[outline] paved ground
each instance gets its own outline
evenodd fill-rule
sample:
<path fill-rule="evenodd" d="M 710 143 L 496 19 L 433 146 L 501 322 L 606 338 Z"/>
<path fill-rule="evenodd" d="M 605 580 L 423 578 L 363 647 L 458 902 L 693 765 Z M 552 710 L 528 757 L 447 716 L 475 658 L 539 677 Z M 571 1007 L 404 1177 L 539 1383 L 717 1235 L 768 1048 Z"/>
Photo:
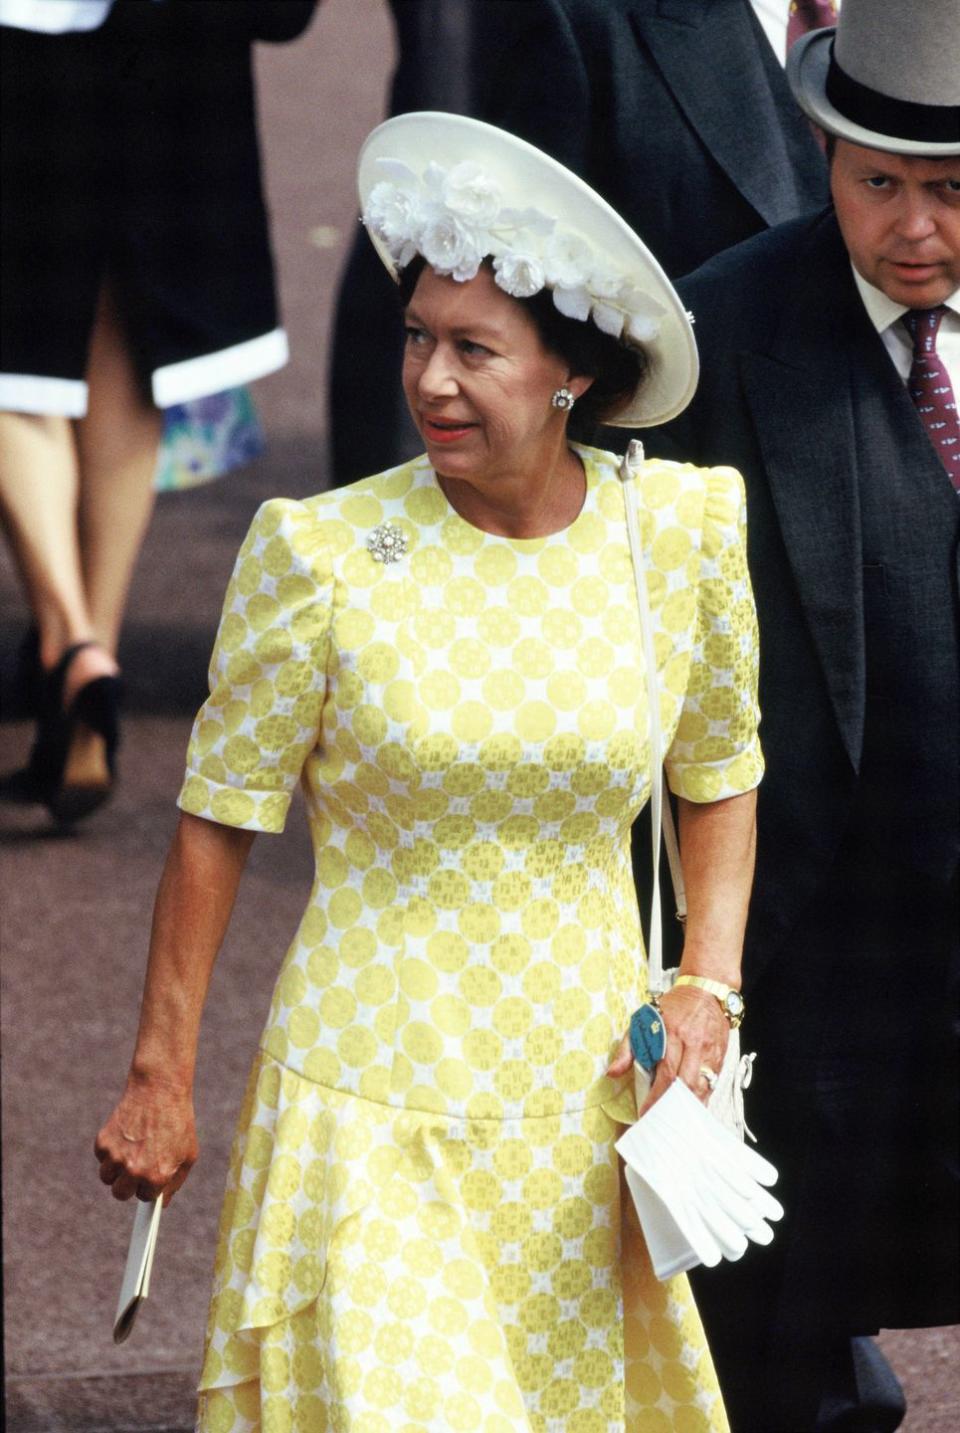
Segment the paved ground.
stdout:
<path fill-rule="evenodd" d="M 354 221 L 353 162 L 360 140 L 378 116 L 391 59 L 390 27 L 381 0 L 327 0 L 310 34 L 294 46 L 263 50 L 260 59 L 263 129 L 285 310 L 295 359 L 283 373 L 259 386 L 258 396 L 273 442 L 266 458 L 238 479 L 161 502 L 137 575 L 123 653 L 130 698 L 117 800 L 72 839 L 52 839 L 36 812 L 0 810 L 4 952 L 4 1198 L 7 1412 L 14 1433 L 92 1433 L 96 1430 L 181 1430 L 190 1427 L 214 1231 L 232 1123 L 276 968 L 310 883 L 309 846 L 298 814 L 284 837 L 259 840 L 214 983 L 206 1022 L 197 1094 L 204 1153 L 185 1190 L 164 1217 L 152 1296 L 129 1343 L 114 1348 L 109 1332 L 132 1210 L 112 1203 L 95 1179 L 92 1137 L 120 1088 L 132 1038 L 152 895 L 175 816 L 173 805 L 191 715 L 202 695 L 206 657 L 233 554 L 256 504 L 269 493 L 305 494 L 323 486 L 326 335 L 336 277 Z M 956 1422 L 960 1341 L 953 1330 L 884 1335 L 884 1343 L 910 1393 L 909 1433 L 946 1433 Z M 8 563 L 0 554 L 0 675 L 6 672 L 25 617 Z M 16 721 L 0 728 L 3 768 L 27 749 L 30 730 Z"/>

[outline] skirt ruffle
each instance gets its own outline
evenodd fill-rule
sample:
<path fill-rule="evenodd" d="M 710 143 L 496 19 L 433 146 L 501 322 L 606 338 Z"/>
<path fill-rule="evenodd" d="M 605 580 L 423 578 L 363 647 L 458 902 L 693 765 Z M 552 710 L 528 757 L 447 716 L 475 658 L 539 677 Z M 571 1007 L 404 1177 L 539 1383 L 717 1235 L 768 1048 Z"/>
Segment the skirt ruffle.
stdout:
<path fill-rule="evenodd" d="M 661 1285 L 653 1277 L 629 1198 L 622 1201 L 614 1144 L 617 1128 L 632 1117 L 632 1093 L 602 1107 L 560 1116 L 512 1121 L 463 1120 L 378 1104 L 317 1085 L 260 1053 L 255 1062 L 242 1109 L 222 1214 L 197 1426 L 204 1433 L 416 1433 L 524 1433 L 721 1433 L 727 1425 L 713 1369 L 685 1278 Z"/>

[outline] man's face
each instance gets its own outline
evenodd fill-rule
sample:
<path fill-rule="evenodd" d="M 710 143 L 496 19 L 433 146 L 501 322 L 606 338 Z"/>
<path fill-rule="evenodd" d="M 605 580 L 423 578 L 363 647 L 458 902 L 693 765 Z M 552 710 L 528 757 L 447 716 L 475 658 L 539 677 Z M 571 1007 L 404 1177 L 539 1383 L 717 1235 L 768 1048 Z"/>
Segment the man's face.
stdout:
<path fill-rule="evenodd" d="M 960 156 L 942 160 L 890 154 L 837 140 L 831 168 L 831 188 L 841 232 L 853 263 L 860 275 L 896 302 L 911 308 L 929 308 L 941 303 L 960 287 Z"/>

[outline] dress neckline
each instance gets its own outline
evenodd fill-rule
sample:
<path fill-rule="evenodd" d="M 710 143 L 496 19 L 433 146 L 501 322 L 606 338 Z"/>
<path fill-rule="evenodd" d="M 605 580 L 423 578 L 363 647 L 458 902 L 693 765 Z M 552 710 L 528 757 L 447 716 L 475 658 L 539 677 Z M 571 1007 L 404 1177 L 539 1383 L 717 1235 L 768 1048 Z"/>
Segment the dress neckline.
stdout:
<path fill-rule="evenodd" d="M 447 509 L 445 520 L 454 532 L 458 529 L 480 536 L 486 541 L 504 544 L 519 552 L 537 552 L 550 543 L 568 539 L 594 510 L 596 493 L 599 482 L 599 472 L 593 453 L 583 445 L 571 442 L 569 446 L 583 464 L 585 479 L 584 499 L 578 514 L 569 524 L 551 533 L 529 538 L 520 538 L 491 532 L 478 526 L 462 516 L 450 502 L 440 483 L 435 470 L 428 461 L 426 466 L 430 480 Z"/>

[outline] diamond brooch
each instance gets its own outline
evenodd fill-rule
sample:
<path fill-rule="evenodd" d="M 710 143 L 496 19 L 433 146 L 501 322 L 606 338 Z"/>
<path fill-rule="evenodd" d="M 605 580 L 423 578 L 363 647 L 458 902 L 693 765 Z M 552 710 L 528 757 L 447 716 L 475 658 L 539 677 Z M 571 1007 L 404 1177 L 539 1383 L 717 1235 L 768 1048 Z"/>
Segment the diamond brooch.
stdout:
<path fill-rule="evenodd" d="M 376 562 L 387 563 L 399 560 L 407 553 L 407 537 L 399 526 L 391 522 L 384 522 L 371 531 L 365 544 Z"/>

